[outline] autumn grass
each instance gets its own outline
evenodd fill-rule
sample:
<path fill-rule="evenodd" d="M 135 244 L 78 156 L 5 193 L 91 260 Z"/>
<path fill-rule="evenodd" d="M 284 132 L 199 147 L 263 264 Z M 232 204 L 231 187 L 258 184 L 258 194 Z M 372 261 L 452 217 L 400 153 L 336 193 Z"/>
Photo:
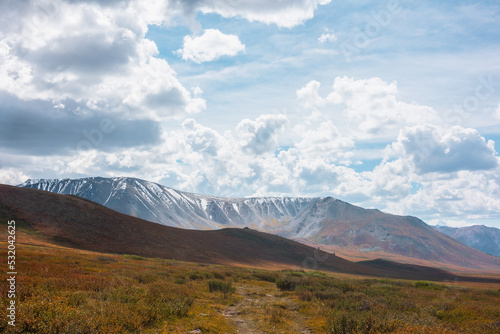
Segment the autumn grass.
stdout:
<path fill-rule="evenodd" d="M 368 279 L 342 280 L 331 278 L 317 278 L 307 277 L 302 280 L 295 290 L 298 297 L 309 305 L 316 305 L 320 312 L 327 315 L 323 327 L 326 333 L 485 333 L 500 333 L 500 292 L 496 290 L 484 290 L 458 287 L 450 287 L 439 283 L 423 281 L 412 282 L 408 281 Z M 320 330 L 321 326 L 316 326 L 316 330 Z"/>
<path fill-rule="evenodd" d="M 500 290 L 496 289 L 467 288 L 427 281 L 405 281 L 385 279 L 347 278 L 313 271 L 293 270 L 270 271 L 255 269 L 199 264 L 127 255 L 103 254 L 28 242 L 30 237 L 21 235 L 25 241 L 18 243 L 17 262 L 17 294 L 16 327 L 7 326 L 6 310 L 7 304 L 5 281 L 0 287 L 0 333 L 185 333 L 196 330 L 206 333 L 235 333 L 243 328 L 241 323 L 261 333 L 302 333 L 307 329 L 315 333 L 500 333 Z M 232 309 L 236 314 L 226 314 Z M 0 246 L 6 249 L 3 241 Z"/>
<path fill-rule="evenodd" d="M 221 292 L 225 298 L 229 297 L 231 295 L 236 291 L 235 287 L 233 287 L 231 282 L 222 281 L 218 280 L 210 280 L 208 283 L 208 287 L 210 292 Z"/>

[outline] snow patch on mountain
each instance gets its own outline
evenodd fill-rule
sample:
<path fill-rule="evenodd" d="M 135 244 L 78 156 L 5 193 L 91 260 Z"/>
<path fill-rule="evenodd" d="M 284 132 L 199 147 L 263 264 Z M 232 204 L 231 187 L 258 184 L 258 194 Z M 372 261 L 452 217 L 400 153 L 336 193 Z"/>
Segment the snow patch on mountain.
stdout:
<path fill-rule="evenodd" d="M 183 192 L 154 183 L 133 178 L 106 178 L 94 177 L 74 180 L 68 179 L 46 179 L 28 180 L 19 186 L 48 191 L 63 194 L 77 195 L 96 202 L 119 212 L 143 218 L 158 223 L 178 227 L 197 229 L 209 229 L 229 227 L 242 227 L 249 226 L 254 228 L 270 230 L 278 230 L 282 228 L 283 223 L 287 223 L 299 215 L 307 208 L 322 198 L 278 198 L 274 197 L 250 198 L 226 198 Z"/>

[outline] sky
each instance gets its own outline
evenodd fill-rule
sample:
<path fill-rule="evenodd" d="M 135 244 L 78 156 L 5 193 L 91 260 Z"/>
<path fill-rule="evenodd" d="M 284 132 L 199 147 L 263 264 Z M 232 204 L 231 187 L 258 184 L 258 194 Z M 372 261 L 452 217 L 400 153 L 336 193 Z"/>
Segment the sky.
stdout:
<path fill-rule="evenodd" d="M 30 178 L 65 178 L 130 176 L 145 179 L 184 191 L 231 197 L 270 196 L 330 196 L 367 208 L 377 208 L 389 213 L 417 216 L 428 223 L 460 227 L 477 224 L 500 227 L 500 78 L 500 3 L 496 1 L 423 1 L 261 0 L 110 0 L 1 0 L 0 17 L 0 183 L 17 185 Z"/>

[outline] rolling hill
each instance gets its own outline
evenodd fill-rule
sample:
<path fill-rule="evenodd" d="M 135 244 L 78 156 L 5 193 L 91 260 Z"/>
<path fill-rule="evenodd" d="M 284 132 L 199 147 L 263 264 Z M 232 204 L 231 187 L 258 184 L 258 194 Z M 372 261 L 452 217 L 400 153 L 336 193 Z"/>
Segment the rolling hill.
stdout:
<path fill-rule="evenodd" d="M 143 180 L 132 178 L 101 178 L 97 177 L 80 179 L 28 180 L 21 187 L 50 191 L 55 193 L 76 195 L 90 200 L 122 213 L 169 226 L 205 230 L 232 227 L 242 228 L 247 227 L 307 243 L 334 249 L 347 250 L 366 255 L 370 258 L 391 256 L 400 257 L 406 262 L 442 264 L 446 266 L 457 266 L 462 268 L 500 270 L 500 259 L 483 253 L 465 245 L 433 229 L 418 218 L 387 214 L 375 209 L 364 209 L 331 197 L 319 198 L 224 198 L 183 192 Z"/>

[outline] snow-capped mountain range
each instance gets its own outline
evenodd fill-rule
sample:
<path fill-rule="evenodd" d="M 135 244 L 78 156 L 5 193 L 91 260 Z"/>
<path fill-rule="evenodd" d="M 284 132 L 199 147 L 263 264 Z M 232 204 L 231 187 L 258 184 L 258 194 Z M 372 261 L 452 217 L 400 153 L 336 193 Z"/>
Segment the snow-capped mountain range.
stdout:
<path fill-rule="evenodd" d="M 70 179 L 53 179 L 29 180 L 19 186 L 48 191 L 61 194 L 76 195 L 93 201 L 119 212 L 162 224 L 177 227 L 192 229 L 217 229 L 227 227 L 247 227 L 265 230 L 273 230 L 280 229 L 285 222 L 297 224 L 296 219 L 300 220 L 301 215 L 308 208 L 319 202 L 327 200 L 322 198 L 223 198 L 183 192 L 148 181 L 132 178 L 104 178 L 97 177 L 74 180 Z M 302 231 L 300 236 L 306 236 L 314 232 L 309 228 Z M 316 226 L 315 222 L 309 220 L 311 227 Z"/>
<path fill-rule="evenodd" d="M 331 197 L 306 198 L 272 197 L 250 198 L 228 198 L 203 195 L 179 191 L 148 181 L 127 177 L 111 178 L 92 177 L 80 179 L 51 179 L 29 180 L 19 186 L 48 191 L 60 194 L 76 195 L 101 204 L 115 211 L 165 225 L 190 229 L 218 229 L 228 227 L 250 228 L 316 244 L 353 249 L 360 252 L 377 251 L 413 258 L 456 264 L 468 267 L 481 263 L 491 263 L 491 259 L 486 255 L 459 243 L 447 236 L 436 231 L 416 217 L 390 215 L 374 209 L 364 209 Z"/>

